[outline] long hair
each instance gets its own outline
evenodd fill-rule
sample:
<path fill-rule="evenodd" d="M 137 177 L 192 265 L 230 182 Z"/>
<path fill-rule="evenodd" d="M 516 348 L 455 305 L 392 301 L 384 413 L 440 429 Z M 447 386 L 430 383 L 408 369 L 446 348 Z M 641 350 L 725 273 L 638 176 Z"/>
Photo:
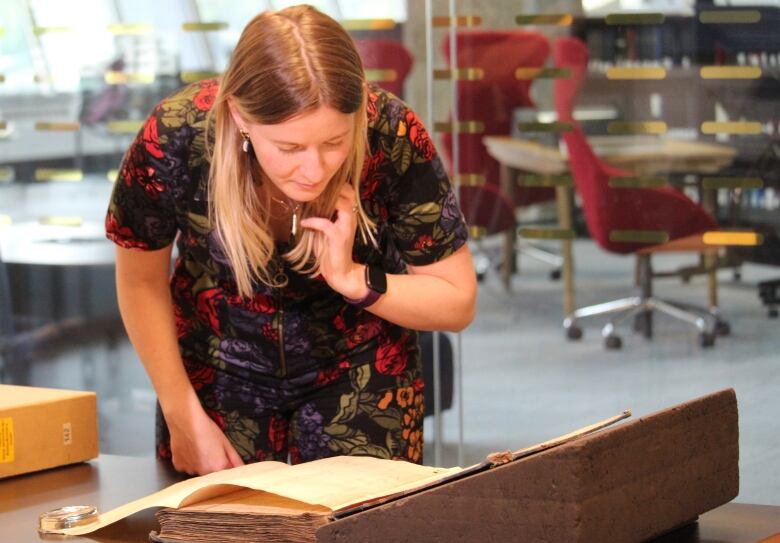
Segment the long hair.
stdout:
<path fill-rule="evenodd" d="M 287 280 L 271 265 L 274 251 L 274 240 L 269 227 L 271 201 L 270 184 L 253 154 L 241 151 L 242 138 L 229 110 L 228 97 L 245 120 L 261 124 L 278 124 L 298 115 L 325 106 L 346 114 L 354 114 L 353 145 L 345 161 L 316 200 L 301 204 L 300 217 L 332 217 L 342 185 L 349 182 L 355 190 L 358 226 L 364 240 L 373 237 L 374 225 L 360 205 L 359 182 L 367 147 L 366 83 L 362 63 L 351 37 L 335 20 L 309 6 L 294 6 L 277 12 L 263 12 L 250 21 L 243 31 L 220 83 L 208 124 L 213 130 L 209 187 L 209 217 L 232 267 L 240 296 L 250 296 L 257 281 L 270 286 L 283 286 Z M 291 249 L 283 256 L 294 270 L 314 276 L 319 275 L 319 262 L 325 251 L 325 242 L 320 232 L 304 229 L 296 237 Z"/>

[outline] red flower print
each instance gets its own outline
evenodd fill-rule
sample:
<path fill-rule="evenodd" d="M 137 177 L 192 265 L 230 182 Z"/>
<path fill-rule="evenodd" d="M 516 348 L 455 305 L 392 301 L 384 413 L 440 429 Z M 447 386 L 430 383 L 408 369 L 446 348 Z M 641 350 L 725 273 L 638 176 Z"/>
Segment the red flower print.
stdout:
<path fill-rule="evenodd" d="M 315 380 L 315 385 L 324 385 L 334 381 L 340 377 L 345 371 L 349 369 L 350 365 L 349 360 L 341 360 L 336 367 L 320 370 Z"/>
<path fill-rule="evenodd" d="M 337 314 L 333 321 L 333 324 L 338 331 L 345 332 L 347 329 L 346 324 L 343 317 L 342 313 L 340 312 L 341 313 Z"/>
<path fill-rule="evenodd" d="M 237 306 L 257 314 L 273 314 L 276 310 L 276 304 L 272 298 L 263 294 L 256 294 L 251 298 L 242 297 L 237 294 L 232 294 L 227 297 L 228 304 Z"/>
<path fill-rule="evenodd" d="M 424 382 L 421 378 L 417 377 L 412 384 L 412 385 L 416 393 L 421 393 L 424 389 Z"/>
<path fill-rule="evenodd" d="M 281 452 L 285 447 L 288 436 L 289 424 L 287 420 L 276 416 L 272 416 L 269 423 L 268 438 L 271 448 L 276 452 Z"/>
<path fill-rule="evenodd" d="M 196 108 L 202 111 L 209 111 L 214 104 L 218 89 L 218 86 L 214 80 L 208 80 L 201 83 L 201 90 L 196 95 L 193 100 L 193 102 Z"/>
<path fill-rule="evenodd" d="M 405 118 L 408 128 L 408 137 L 412 144 L 420 153 L 423 159 L 430 160 L 435 155 L 435 149 L 426 129 L 420 120 L 413 111 L 407 111 Z"/>
<path fill-rule="evenodd" d="M 368 92 L 367 109 L 367 118 L 369 122 L 378 120 L 378 115 L 377 104 L 379 97 L 375 92 L 370 91 Z"/>
<path fill-rule="evenodd" d="M 212 384 L 215 378 L 215 371 L 213 367 L 196 364 L 187 364 L 187 373 L 194 390 L 197 391 L 201 390 L 204 386 Z"/>
<path fill-rule="evenodd" d="M 377 319 L 372 319 L 367 322 L 359 324 L 349 332 L 346 339 L 348 348 L 353 348 L 377 336 L 382 330 L 381 322 Z"/>
<path fill-rule="evenodd" d="M 191 332 L 193 328 L 193 324 L 191 320 L 183 317 L 181 309 L 178 305 L 174 305 L 174 317 L 177 336 L 180 339 L 185 337 Z"/>
<path fill-rule="evenodd" d="M 364 161 L 363 168 L 361 175 L 360 191 L 361 199 L 366 200 L 371 198 L 375 192 L 379 184 L 386 175 L 378 170 L 384 160 L 384 154 L 381 149 L 374 154 L 370 156 Z"/>
<path fill-rule="evenodd" d="M 220 323 L 218 317 L 217 307 L 222 294 L 220 290 L 215 288 L 211 288 L 198 293 L 197 297 L 196 306 L 197 310 L 202 321 L 207 324 L 221 337 Z"/>
<path fill-rule="evenodd" d="M 151 116 L 146 122 L 143 129 L 143 138 L 144 146 L 147 152 L 156 158 L 163 158 L 163 152 L 160 147 L 158 134 L 157 119 L 155 116 Z"/>
<path fill-rule="evenodd" d="M 146 249 L 148 248 L 148 244 L 142 241 L 136 240 L 133 231 L 128 227 L 120 226 L 116 217 L 113 213 L 109 212 L 105 220 L 105 228 L 107 235 L 107 237 L 124 248 L 135 248 Z"/>
<path fill-rule="evenodd" d="M 315 385 L 320 386 L 330 383 L 336 380 L 342 372 L 337 368 L 332 368 L 319 371 L 315 380 Z"/>
<path fill-rule="evenodd" d="M 263 336 L 270 341 L 277 342 L 279 338 L 279 333 L 277 328 L 271 323 L 265 323 L 262 327 L 261 332 Z"/>
<path fill-rule="evenodd" d="M 415 243 L 415 250 L 422 251 L 429 248 L 433 246 L 433 238 L 429 235 L 422 235 L 418 237 Z"/>
<path fill-rule="evenodd" d="M 171 288 L 174 298 L 191 302 L 192 298 L 192 289 L 191 291 L 192 284 L 189 278 L 183 275 L 174 275 L 171 284 Z"/>
<path fill-rule="evenodd" d="M 167 443 L 157 443 L 157 457 L 161 459 L 171 459 L 172 455 L 170 447 Z"/>
<path fill-rule="evenodd" d="M 399 341 L 395 343 L 383 343 L 379 345 L 376 352 L 375 367 L 380 374 L 389 375 L 399 375 L 407 368 L 408 355 L 404 341 Z"/>
<path fill-rule="evenodd" d="M 215 422 L 220 429 L 224 431 L 226 427 L 225 421 L 221 414 L 216 411 L 206 409 L 206 414 Z"/>
<path fill-rule="evenodd" d="M 291 446 L 289 451 L 290 453 L 290 461 L 292 465 L 299 464 L 301 463 L 301 460 L 299 448 L 295 446 Z"/>

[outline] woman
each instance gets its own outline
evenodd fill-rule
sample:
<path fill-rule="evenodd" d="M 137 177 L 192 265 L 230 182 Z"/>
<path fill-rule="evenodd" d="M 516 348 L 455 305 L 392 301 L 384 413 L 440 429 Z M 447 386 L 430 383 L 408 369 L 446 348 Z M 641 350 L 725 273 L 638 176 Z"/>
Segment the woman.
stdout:
<path fill-rule="evenodd" d="M 416 330 L 461 330 L 473 319 L 476 287 L 465 227 L 445 173 L 426 132 L 414 113 L 397 98 L 366 85 L 360 59 L 348 34 L 335 21 L 307 5 L 258 15 L 245 27 L 224 76 L 188 86 L 158 104 L 124 158 L 106 219 L 107 235 L 117 244 L 117 286 L 120 308 L 126 328 L 158 395 L 157 453 L 180 471 L 199 475 L 257 460 L 305 461 L 341 453 L 422 461 L 422 384 Z M 171 278 L 168 271 L 174 239 L 179 251 Z"/>

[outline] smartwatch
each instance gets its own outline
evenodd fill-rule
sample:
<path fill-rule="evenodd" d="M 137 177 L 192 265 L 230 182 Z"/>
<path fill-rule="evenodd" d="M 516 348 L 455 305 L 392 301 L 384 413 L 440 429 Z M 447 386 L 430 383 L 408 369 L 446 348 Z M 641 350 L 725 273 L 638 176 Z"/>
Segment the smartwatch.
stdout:
<path fill-rule="evenodd" d="M 368 293 L 363 298 L 355 299 L 344 297 L 345 301 L 350 304 L 360 308 L 365 308 L 370 306 L 376 302 L 387 290 L 387 285 L 386 274 L 384 270 L 381 266 L 374 264 L 368 264 L 365 268 L 365 281 L 368 288 Z"/>

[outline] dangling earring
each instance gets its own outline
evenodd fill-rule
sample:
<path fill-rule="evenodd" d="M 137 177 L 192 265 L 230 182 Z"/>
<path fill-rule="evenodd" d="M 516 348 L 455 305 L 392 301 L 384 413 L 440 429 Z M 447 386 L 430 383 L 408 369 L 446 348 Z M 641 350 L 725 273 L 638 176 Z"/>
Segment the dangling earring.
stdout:
<path fill-rule="evenodd" d="M 245 130 L 241 129 L 240 133 L 243 139 L 242 145 L 242 149 L 244 153 L 250 154 L 253 150 L 251 141 L 249 137 L 249 133 Z"/>

